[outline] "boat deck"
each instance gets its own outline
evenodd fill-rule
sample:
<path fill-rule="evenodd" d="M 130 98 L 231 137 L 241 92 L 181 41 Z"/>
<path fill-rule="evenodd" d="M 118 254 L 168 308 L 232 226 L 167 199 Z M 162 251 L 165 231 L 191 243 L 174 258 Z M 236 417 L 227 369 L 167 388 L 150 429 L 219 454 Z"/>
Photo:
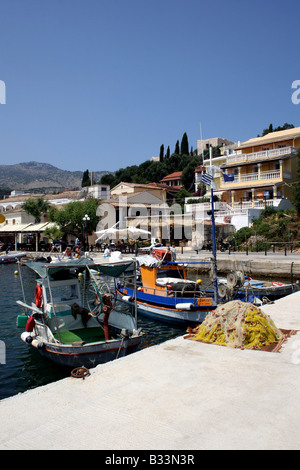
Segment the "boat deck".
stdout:
<path fill-rule="evenodd" d="M 77 342 L 92 343 L 105 340 L 104 330 L 100 327 L 86 328 L 78 329 L 74 330 L 62 331 L 60 333 L 60 339 L 63 344 L 71 344 Z M 57 333 L 53 336 L 58 339 Z"/>

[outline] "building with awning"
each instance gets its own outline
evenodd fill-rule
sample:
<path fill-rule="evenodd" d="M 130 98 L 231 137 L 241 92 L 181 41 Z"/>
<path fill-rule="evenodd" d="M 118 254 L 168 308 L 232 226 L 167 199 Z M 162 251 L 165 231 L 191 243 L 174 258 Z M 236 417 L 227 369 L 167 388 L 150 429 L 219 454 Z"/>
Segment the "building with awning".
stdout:
<path fill-rule="evenodd" d="M 38 224 L 32 223 L 21 223 L 17 224 L 9 223 L 2 224 L 0 227 L 0 239 L 6 242 L 13 243 L 16 250 L 18 249 L 18 244 L 23 244 L 23 235 L 29 235 L 35 239 L 35 243 L 36 251 L 38 251 L 38 243 L 40 235 L 48 228 L 52 227 L 57 224 L 55 224 L 52 222 L 43 222 Z"/>

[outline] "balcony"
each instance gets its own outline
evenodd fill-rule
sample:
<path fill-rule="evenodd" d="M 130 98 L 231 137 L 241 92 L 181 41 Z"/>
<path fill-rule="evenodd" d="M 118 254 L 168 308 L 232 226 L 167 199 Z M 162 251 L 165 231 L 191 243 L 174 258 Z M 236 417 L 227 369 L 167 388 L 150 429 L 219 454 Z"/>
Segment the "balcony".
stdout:
<path fill-rule="evenodd" d="M 296 154 L 298 149 L 294 147 L 285 147 L 279 148 L 263 151 L 250 153 L 242 153 L 230 155 L 227 157 L 226 162 L 228 164 L 238 163 L 243 162 L 247 162 L 258 161 L 276 158 L 292 154 Z"/>
<path fill-rule="evenodd" d="M 239 175 L 235 175 L 233 181 L 222 182 L 220 187 L 227 188 L 233 185 L 247 185 L 248 182 L 250 185 L 257 184 L 262 184 L 268 182 L 272 183 L 282 181 L 281 174 L 281 170 L 272 170 L 270 171 L 263 171 L 252 173 L 243 174 Z M 283 178 L 290 179 L 291 175 L 289 172 L 283 171 Z"/>

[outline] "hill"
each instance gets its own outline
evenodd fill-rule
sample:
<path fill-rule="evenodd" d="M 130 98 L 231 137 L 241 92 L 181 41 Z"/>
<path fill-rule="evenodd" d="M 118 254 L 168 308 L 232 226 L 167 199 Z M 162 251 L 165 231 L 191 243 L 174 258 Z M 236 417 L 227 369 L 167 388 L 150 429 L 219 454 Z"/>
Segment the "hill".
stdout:
<path fill-rule="evenodd" d="M 30 190 L 37 191 L 62 190 L 75 187 L 81 187 L 83 172 L 79 171 L 72 171 L 62 170 L 50 164 L 36 162 L 32 161 L 32 162 L 21 163 L 13 165 L 0 165 L 0 188 L 9 188 L 12 190 Z M 103 175 L 110 173 L 106 171 L 96 171 L 94 174 L 95 183 L 101 179 Z"/>

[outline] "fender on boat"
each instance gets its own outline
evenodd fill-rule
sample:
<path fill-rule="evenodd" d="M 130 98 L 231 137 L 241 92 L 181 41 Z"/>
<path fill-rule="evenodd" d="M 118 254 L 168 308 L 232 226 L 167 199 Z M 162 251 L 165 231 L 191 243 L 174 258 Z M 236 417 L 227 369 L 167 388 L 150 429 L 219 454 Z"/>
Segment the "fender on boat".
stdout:
<path fill-rule="evenodd" d="M 175 307 L 177 308 L 175 309 L 182 310 L 193 310 L 194 306 L 193 303 L 177 303 Z"/>
<path fill-rule="evenodd" d="M 133 301 L 133 297 L 128 295 L 124 295 L 126 296 L 122 296 L 122 300 L 129 302 L 129 301 Z"/>
<path fill-rule="evenodd" d="M 32 341 L 32 337 L 30 333 L 25 331 L 20 335 L 22 336 L 20 336 L 22 341 L 26 343 L 31 343 Z"/>

